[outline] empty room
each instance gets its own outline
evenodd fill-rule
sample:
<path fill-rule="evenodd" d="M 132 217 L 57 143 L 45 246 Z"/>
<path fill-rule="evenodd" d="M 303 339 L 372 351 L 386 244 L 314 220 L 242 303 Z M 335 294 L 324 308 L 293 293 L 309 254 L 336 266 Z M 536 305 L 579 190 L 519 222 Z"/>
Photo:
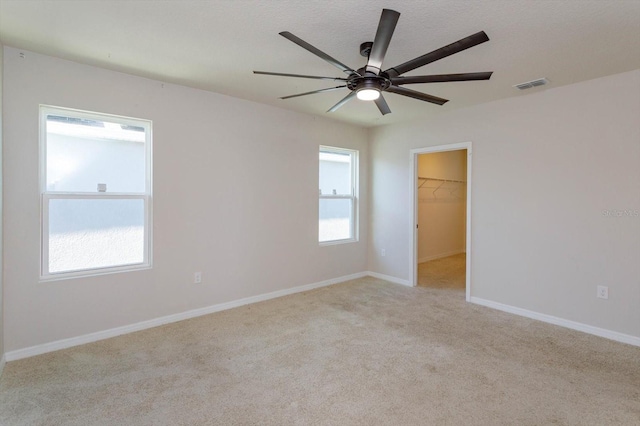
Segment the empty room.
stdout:
<path fill-rule="evenodd" d="M 0 260 L 0 425 L 640 425 L 640 0 L 619 0 L 241 1 L 219 0 L 0 0 Z"/>

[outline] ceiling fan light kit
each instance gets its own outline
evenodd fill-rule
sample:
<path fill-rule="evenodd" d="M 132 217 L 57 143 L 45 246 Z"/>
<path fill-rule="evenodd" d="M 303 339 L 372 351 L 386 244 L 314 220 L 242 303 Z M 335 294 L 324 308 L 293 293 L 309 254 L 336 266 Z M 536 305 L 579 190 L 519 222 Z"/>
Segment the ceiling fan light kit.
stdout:
<path fill-rule="evenodd" d="M 381 95 L 380 91 L 378 89 L 372 88 L 364 88 L 358 90 L 356 95 L 359 100 L 368 101 L 370 101 L 378 99 Z"/>
<path fill-rule="evenodd" d="M 370 101 L 378 99 L 381 95 L 381 89 L 382 85 L 378 82 L 372 79 L 363 79 L 355 85 L 354 89 L 356 93 L 357 98 L 364 101 Z M 349 87 L 349 84 L 346 86 Z"/>
<path fill-rule="evenodd" d="M 368 58 L 365 66 L 357 70 L 351 68 L 287 31 L 278 33 L 282 36 L 324 60 L 347 74 L 347 77 L 326 77 L 259 71 L 254 71 L 255 74 L 314 79 L 340 81 L 343 85 L 282 97 L 281 100 L 347 88 L 351 92 L 326 112 L 334 112 L 354 97 L 364 101 L 374 101 L 383 115 L 391 112 L 381 92 L 388 92 L 443 106 L 449 100 L 402 87 L 402 85 L 409 84 L 480 80 L 489 80 L 493 72 L 415 76 L 402 77 L 401 75 L 446 57 L 488 41 L 488 36 L 482 31 L 426 54 L 383 71 L 382 64 L 398 20 L 401 13 L 388 9 L 383 9 L 374 41 L 361 43 L 360 54 Z"/>

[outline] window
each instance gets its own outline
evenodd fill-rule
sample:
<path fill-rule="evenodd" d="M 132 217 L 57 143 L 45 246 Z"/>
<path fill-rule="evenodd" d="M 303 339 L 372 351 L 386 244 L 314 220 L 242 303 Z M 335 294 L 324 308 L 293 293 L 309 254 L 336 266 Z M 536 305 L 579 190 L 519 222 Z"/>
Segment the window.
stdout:
<path fill-rule="evenodd" d="M 41 176 L 41 276 L 43 280 L 144 268 L 151 266 L 151 121 L 45 106 L 40 106 Z"/>
<path fill-rule="evenodd" d="M 321 146 L 319 153 L 319 243 L 335 243 L 357 241 L 356 231 L 357 227 L 357 185 L 358 151 Z"/>

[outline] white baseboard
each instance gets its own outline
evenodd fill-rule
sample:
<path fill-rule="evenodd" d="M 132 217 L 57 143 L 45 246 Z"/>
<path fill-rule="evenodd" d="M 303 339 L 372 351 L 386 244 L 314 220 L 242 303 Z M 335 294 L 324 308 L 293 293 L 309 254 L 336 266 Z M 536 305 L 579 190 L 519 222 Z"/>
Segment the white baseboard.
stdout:
<path fill-rule="evenodd" d="M 466 251 L 463 249 L 459 249 L 461 250 L 456 250 L 448 252 L 430 256 L 425 257 L 421 258 L 418 259 L 418 263 L 422 263 L 447 257 L 463 253 Z"/>
<path fill-rule="evenodd" d="M 367 276 L 369 273 L 362 272 L 332 279 L 268 293 L 187 311 L 115 328 L 66 339 L 56 341 L 7 352 L 2 360 L 12 361 L 72 347 L 151 328 L 209 314 L 280 297 L 332 285 Z"/>
<path fill-rule="evenodd" d="M 2 357 L 0 359 L 0 377 L 1 377 L 4 367 L 6 363 L 6 354 L 2 354 Z"/>
<path fill-rule="evenodd" d="M 410 286 L 410 281 L 370 271 L 366 271 L 309 284 L 259 295 L 188 311 L 111 329 L 16 350 L 5 353 L 0 359 L 0 376 L 6 362 L 17 360 L 50 352 L 114 337 L 192 318 L 293 294 L 328 286 L 363 277 L 370 276 L 401 285 Z M 470 302 L 491 308 L 568 328 L 640 347 L 640 337 L 633 336 L 604 329 L 536 312 L 475 297 L 470 297 Z"/>
<path fill-rule="evenodd" d="M 364 274 L 367 275 L 372 276 L 372 277 L 384 280 L 394 283 L 412 287 L 409 281 L 409 280 L 402 279 L 395 277 L 378 273 L 376 272 L 368 271 Z"/>
<path fill-rule="evenodd" d="M 560 326 L 590 334 L 616 341 L 636 346 L 640 346 L 640 337 L 625 334 L 584 324 L 577 322 L 557 317 L 507 305 L 501 303 L 475 297 L 471 297 L 469 301 L 476 304 L 506 312 L 525 317 Z"/>

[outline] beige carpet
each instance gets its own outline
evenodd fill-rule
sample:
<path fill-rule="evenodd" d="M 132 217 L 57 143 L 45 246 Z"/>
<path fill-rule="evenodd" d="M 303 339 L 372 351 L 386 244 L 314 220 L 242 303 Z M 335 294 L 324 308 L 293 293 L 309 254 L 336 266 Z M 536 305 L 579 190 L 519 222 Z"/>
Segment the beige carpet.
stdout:
<path fill-rule="evenodd" d="M 240 308 L 7 364 L 0 382 L 0 425 L 451 425 L 640 425 L 640 348 L 634 347 L 466 303 L 458 290 L 402 287 L 372 278 L 367 278 Z"/>
<path fill-rule="evenodd" d="M 437 288 L 460 289 L 464 290 L 466 285 L 465 279 L 466 265 L 466 253 L 459 254 L 418 264 L 418 286 L 424 287 Z"/>

